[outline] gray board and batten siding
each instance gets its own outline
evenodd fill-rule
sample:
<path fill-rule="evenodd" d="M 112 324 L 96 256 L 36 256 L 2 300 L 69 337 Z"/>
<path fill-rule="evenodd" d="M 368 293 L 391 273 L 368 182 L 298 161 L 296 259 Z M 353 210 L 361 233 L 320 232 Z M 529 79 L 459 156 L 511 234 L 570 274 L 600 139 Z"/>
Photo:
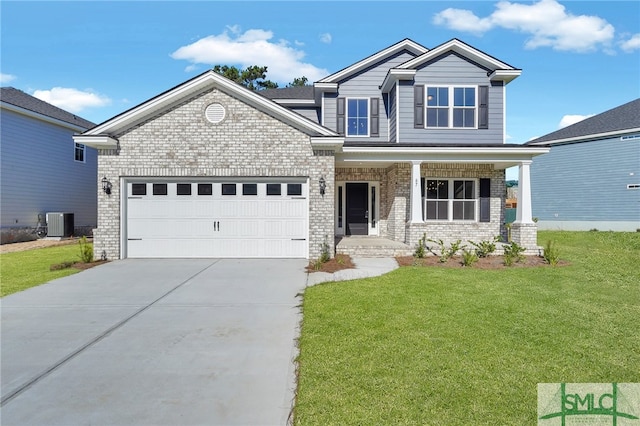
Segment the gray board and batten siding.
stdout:
<path fill-rule="evenodd" d="M 416 57 L 416 55 L 406 50 L 398 53 L 339 82 L 338 93 L 325 93 L 323 109 L 324 120 L 323 125 L 337 132 L 337 98 L 379 98 L 379 137 L 349 137 L 349 141 L 356 142 L 370 143 L 375 142 L 389 142 L 388 114 L 388 105 L 386 97 L 383 98 L 380 88 L 390 68 L 393 68 Z"/>
<path fill-rule="evenodd" d="M 504 86 L 500 83 L 492 85 L 487 74 L 488 70 L 454 53 L 448 53 L 422 65 L 417 71 L 413 81 L 401 81 L 397 98 L 400 118 L 398 137 L 398 143 L 458 144 L 463 143 L 493 144 L 504 143 Z M 430 129 L 414 127 L 414 85 L 449 86 L 488 86 L 488 129 Z"/>
<path fill-rule="evenodd" d="M 620 136 L 610 138 L 583 142 L 553 145 L 548 154 L 537 157 L 531 166 L 533 216 L 538 218 L 541 227 L 555 229 L 576 229 L 622 230 L 614 224 L 626 222 L 626 230 L 634 231 L 640 227 L 640 190 L 628 186 L 640 183 L 640 138 L 622 140 Z M 592 226 L 581 222 L 593 222 Z"/>
<path fill-rule="evenodd" d="M 95 227 L 97 222 L 97 150 L 85 146 L 85 162 L 75 161 L 74 156 L 75 145 L 72 136 L 76 131 L 62 126 L 31 118 L 19 113 L 3 109 L 0 115 L 1 163 L 2 177 L 0 185 L 1 229 L 33 227 L 37 224 L 38 213 L 57 212 L 74 213 L 74 223 L 76 227 Z"/>

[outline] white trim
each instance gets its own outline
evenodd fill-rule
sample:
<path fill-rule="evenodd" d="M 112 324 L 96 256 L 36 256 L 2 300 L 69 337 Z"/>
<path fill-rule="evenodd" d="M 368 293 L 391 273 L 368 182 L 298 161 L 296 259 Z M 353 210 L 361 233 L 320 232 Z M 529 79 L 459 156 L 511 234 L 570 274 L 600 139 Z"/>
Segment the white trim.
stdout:
<path fill-rule="evenodd" d="M 395 101 L 396 113 L 396 126 L 395 124 L 396 132 L 396 143 L 400 143 L 400 110 L 399 106 L 400 96 L 400 84 L 397 80 L 396 83 L 396 91 L 395 89 L 396 97 Z"/>
<path fill-rule="evenodd" d="M 345 138 L 366 138 L 370 137 L 371 117 L 371 97 L 345 97 L 345 124 L 344 122 L 345 130 Z M 367 131 L 365 135 L 360 134 L 352 135 L 349 134 L 349 101 L 353 101 L 366 100 L 367 116 Z"/>
<path fill-rule="evenodd" d="M 593 140 L 600 139 L 604 139 L 608 138 L 622 136 L 631 133 L 640 132 L 640 128 L 634 128 L 630 129 L 618 130 L 615 131 L 584 135 L 567 138 L 558 139 L 539 142 L 527 143 L 528 146 L 553 145 L 572 142 L 587 142 Z"/>
<path fill-rule="evenodd" d="M 162 111 L 181 99 L 204 90 L 212 86 L 219 88 L 230 93 L 239 100 L 263 111 L 267 111 L 276 118 L 303 131 L 314 133 L 325 136 L 338 136 L 335 132 L 298 114 L 287 108 L 261 95 L 235 83 L 211 70 L 186 82 L 131 109 L 84 133 L 85 136 L 91 136 L 115 133 L 120 130 L 130 127 L 148 115 Z"/>
<path fill-rule="evenodd" d="M 75 163 L 82 163 L 82 164 L 86 163 L 86 153 L 87 155 L 86 149 L 86 145 L 74 141 L 73 147 L 74 149 L 73 157 Z M 76 151 L 79 147 L 75 145 L 80 145 L 82 152 L 82 160 L 77 160 L 76 157 Z"/>
<path fill-rule="evenodd" d="M 398 68 L 404 69 L 415 68 L 432 59 L 450 50 L 472 59 L 482 65 L 492 69 L 501 69 L 507 71 L 519 71 L 509 65 L 490 56 L 476 49 L 466 45 L 456 39 L 453 39 L 417 57 L 398 66 Z"/>
<path fill-rule="evenodd" d="M 73 138 L 74 142 L 78 143 L 98 149 L 116 149 L 118 145 L 118 140 L 109 136 L 103 135 L 99 135 L 91 136 L 83 134 L 81 135 L 74 135 Z"/>
<path fill-rule="evenodd" d="M 290 107 L 295 106 L 314 106 L 316 105 L 316 101 L 312 99 L 273 99 L 274 102 L 281 105 L 285 105 Z"/>
<path fill-rule="evenodd" d="M 333 149 L 337 151 L 341 151 L 344 143 L 344 137 L 340 136 L 341 137 L 311 137 L 310 141 L 313 148 L 322 148 Z"/>
<path fill-rule="evenodd" d="M 424 91 L 424 128 L 434 130 L 478 130 L 479 108 L 479 104 L 478 100 L 479 94 L 479 86 L 475 85 L 427 85 L 425 84 L 423 89 Z M 427 112 L 429 108 L 428 103 L 427 105 L 428 99 L 427 93 L 429 88 L 447 88 L 449 104 L 447 105 L 448 113 L 448 127 L 429 127 L 427 121 Z M 464 106 L 462 107 L 454 105 L 454 94 L 456 88 L 460 88 L 464 89 L 469 88 L 474 88 L 475 105 L 473 106 L 474 114 L 474 127 L 454 127 L 454 109 L 471 109 L 471 107 Z M 430 107 L 436 109 L 445 109 L 441 106 Z"/>
<path fill-rule="evenodd" d="M 69 129 L 75 131 L 82 132 L 87 130 L 87 128 L 79 125 L 77 125 L 42 114 L 11 104 L 4 102 L 0 102 L 1 108 L 32 118 Z"/>
<path fill-rule="evenodd" d="M 492 81 L 503 81 L 505 85 L 521 75 L 522 71 L 513 69 L 503 70 L 505 69 L 496 70 L 489 75 L 489 79 Z"/>
<path fill-rule="evenodd" d="M 349 181 L 335 181 L 334 214 L 334 231 L 335 235 L 342 236 L 346 236 L 347 216 L 346 212 L 347 194 L 346 185 L 353 183 L 367 183 L 367 202 L 366 206 L 368 214 L 367 219 L 367 236 L 380 235 L 380 202 L 381 198 L 380 185 L 380 181 L 347 180 Z M 376 188 L 376 197 L 375 212 L 371 213 L 371 188 Z M 340 205 L 339 188 L 342 187 L 342 227 L 339 226 L 339 209 Z M 373 221 L 376 220 L 376 225 L 373 229 Z"/>
<path fill-rule="evenodd" d="M 429 177 L 425 176 L 423 178 L 425 182 L 425 196 L 421 201 L 421 209 L 425 223 L 478 223 L 480 214 L 479 207 L 480 203 L 479 186 L 479 178 L 475 178 L 455 177 L 451 178 L 435 177 Z M 426 186 L 428 180 L 444 181 L 448 181 L 448 188 L 447 199 L 427 199 L 426 194 L 427 189 Z M 453 219 L 453 213 L 454 208 L 453 204 L 457 201 L 474 201 L 474 219 Z M 447 201 L 447 219 L 426 219 L 426 203 L 429 202 Z M 474 198 L 468 199 L 454 199 L 454 181 L 473 181 L 474 183 L 473 193 Z"/>
<path fill-rule="evenodd" d="M 401 80 L 413 80 L 417 71 L 418 70 L 412 69 L 405 69 L 391 68 L 386 75 L 380 88 L 382 93 L 387 93 L 391 88 L 394 84 Z"/>
<path fill-rule="evenodd" d="M 409 39 L 405 39 L 400 42 L 386 48 L 342 70 L 328 76 L 320 80 L 314 84 L 325 83 L 331 83 L 339 81 L 343 79 L 388 57 L 403 50 L 408 50 L 415 54 L 421 55 L 429 51 L 428 49 Z"/>

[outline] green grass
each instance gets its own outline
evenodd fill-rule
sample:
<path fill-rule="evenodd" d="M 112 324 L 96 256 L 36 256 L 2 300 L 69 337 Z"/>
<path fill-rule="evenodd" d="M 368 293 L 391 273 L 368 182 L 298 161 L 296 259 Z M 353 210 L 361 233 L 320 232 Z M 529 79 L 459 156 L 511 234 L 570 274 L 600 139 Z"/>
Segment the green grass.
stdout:
<path fill-rule="evenodd" d="M 17 292 L 48 282 L 54 279 L 70 275 L 80 271 L 76 269 L 70 268 L 54 271 L 50 271 L 51 265 L 79 261 L 80 250 L 77 244 L 66 245 L 25 251 L 1 254 L 0 259 L 0 293 L 1 297 Z"/>
<path fill-rule="evenodd" d="M 493 270 L 405 267 L 381 277 L 315 286 L 305 290 L 303 305 L 304 317 L 300 341 L 299 382 L 295 414 L 295 425 L 421 425 L 432 424 L 463 425 L 513 425 L 536 424 L 537 406 L 537 383 L 578 382 L 640 382 L 640 329 L 637 322 L 640 317 L 640 233 L 578 232 L 539 232 L 539 243 L 544 246 L 549 238 L 556 242 L 562 260 L 571 262 L 568 266 Z"/>

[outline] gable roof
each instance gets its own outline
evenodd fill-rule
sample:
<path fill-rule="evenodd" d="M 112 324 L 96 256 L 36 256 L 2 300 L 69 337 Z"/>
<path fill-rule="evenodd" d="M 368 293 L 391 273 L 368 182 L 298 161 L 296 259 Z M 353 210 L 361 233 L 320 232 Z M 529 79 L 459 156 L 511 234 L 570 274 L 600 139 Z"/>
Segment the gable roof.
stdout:
<path fill-rule="evenodd" d="M 6 108 L 10 105 L 19 109 L 16 111 L 24 110 L 75 126 L 79 130 L 85 130 L 94 127 L 95 124 L 76 115 L 41 100 L 18 89 L 11 87 L 2 87 L 0 90 L 0 100 Z"/>
<path fill-rule="evenodd" d="M 77 142 L 98 148 L 104 148 L 108 149 L 117 146 L 117 135 L 178 104 L 188 97 L 212 88 L 216 88 L 313 137 L 340 137 L 337 133 L 296 113 L 285 107 L 218 74 L 211 69 L 160 94 L 98 125 L 92 129 L 73 138 Z"/>
<path fill-rule="evenodd" d="M 336 83 L 373 65 L 387 58 L 406 50 L 417 56 L 423 54 L 429 50 L 427 48 L 407 38 L 376 53 L 318 81 L 317 83 Z"/>
<path fill-rule="evenodd" d="M 640 132 L 640 98 L 627 103 L 581 121 L 528 142 L 527 145 L 537 145 L 555 143 L 569 142 L 584 139 L 595 139 L 616 136 L 627 133 Z"/>
<path fill-rule="evenodd" d="M 521 74 L 521 70 L 514 67 L 465 43 L 458 39 L 454 38 L 398 66 L 397 69 L 405 69 L 403 70 L 415 69 L 428 61 L 448 52 L 454 52 L 477 63 L 482 66 L 493 72 L 489 76 L 493 80 L 503 80 L 506 84 Z"/>

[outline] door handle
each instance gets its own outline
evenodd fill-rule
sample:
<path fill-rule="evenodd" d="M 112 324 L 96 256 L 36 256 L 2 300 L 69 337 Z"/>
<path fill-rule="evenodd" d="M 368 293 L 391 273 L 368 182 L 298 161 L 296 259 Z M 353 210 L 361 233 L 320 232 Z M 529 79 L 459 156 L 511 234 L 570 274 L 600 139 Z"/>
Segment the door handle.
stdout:
<path fill-rule="evenodd" d="M 369 215 L 368 209 L 366 212 L 365 210 L 365 214 L 364 217 L 368 219 Z"/>

